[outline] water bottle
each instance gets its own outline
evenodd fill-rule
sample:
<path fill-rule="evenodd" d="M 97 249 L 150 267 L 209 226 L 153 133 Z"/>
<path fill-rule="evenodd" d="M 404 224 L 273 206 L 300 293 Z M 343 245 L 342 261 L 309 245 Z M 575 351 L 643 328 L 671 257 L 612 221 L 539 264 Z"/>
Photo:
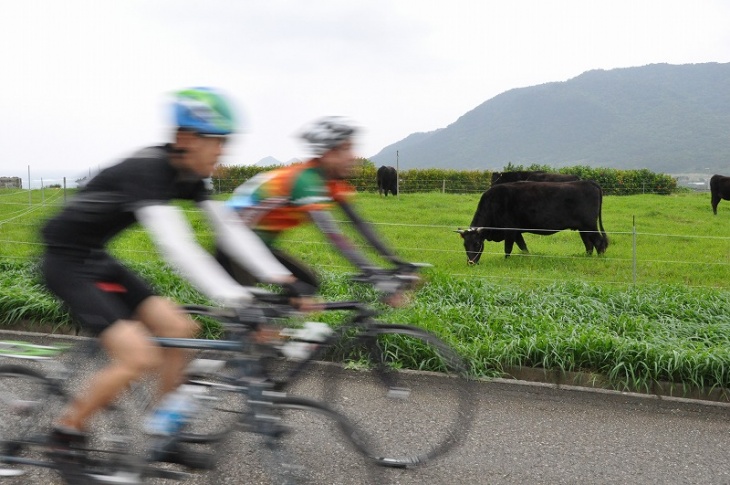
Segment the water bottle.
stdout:
<path fill-rule="evenodd" d="M 168 394 L 159 404 L 145 422 L 145 431 L 149 434 L 156 435 L 169 436 L 178 432 L 189 418 L 195 414 L 196 406 L 195 395 L 199 393 L 200 386 L 190 385 L 181 385 L 174 391 Z"/>
<path fill-rule="evenodd" d="M 317 347 L 316 342 L 323 342 L 332 333 L 332 329 L 326 324 L 319 322 L 306 322 L 302 329 L 287 329 L 281 333 L 293 339 L 280 348 L 283 355 L 292 360 L 306 360 Z"/>

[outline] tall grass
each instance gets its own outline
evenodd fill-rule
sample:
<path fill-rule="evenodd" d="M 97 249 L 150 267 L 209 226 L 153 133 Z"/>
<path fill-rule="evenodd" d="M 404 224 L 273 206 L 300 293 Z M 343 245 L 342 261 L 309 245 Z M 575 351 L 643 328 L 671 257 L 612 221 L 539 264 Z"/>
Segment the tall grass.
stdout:
<path fill-rule="evenodd" d="M 384 309 L 386 320 L 421 326 L 441 336 L 470 361 L 477 375 L 494 376 L 515 365 L 562 371 L 596 372 L 621 389 L 649 389 L 655 382 L 667 380 L 708 389 L 729 387 L 730 292 L 727 279 L 730 260 L 730 205 L 713 217 L 708 194 L 646 195 L 604 198 L 603 221 L 612 243 L 604 256 L 586 256 L 578 234 L 569 231 L 548 237 L 525 235 L 531 253 L 504 259 L 502 245 L 489 242 L 480 265 L 468 268 L 459 236 L 452 231 L 469 224 L 480 195 L 432 194 L 409 194 L 393 199 L 365 193 L 356 198 L 360 210 L 406 259 L 431 263 L 433 268 L 425 272 L 426 284 L 411 296 L 410 304 L 402 309 Z M 23 320 L 69 326 L 68 316 L 40 284 L 35 267 L 39 252 L 37 228 L 57 207 L 50 205 L 7 223 L 9 206 L 0 203 L 0 264 L 0 323 L 8 325 Z M 301 228 L 286 235 L 281 244 L 320 270 L 324 280 L 323 297 L 333 300 L 355 298 L 376 299 L 371 289 L 350 283 L 346 274 L 352 270 L 312 228 Z M 164 266 L 144 232 L 133 229 L 112 243 L 112 251 L 151 281 L 162 292 L 181 302 L 201 302 L 205 300 Z M 203 244 L 211 248 L 212 238 L 198 213 L 188 212 Z M 336 326 L 344 316 L 339 313 L 316 316 Z M 636 240 L 636 282 L 633 269 L 634 236 Z"/>

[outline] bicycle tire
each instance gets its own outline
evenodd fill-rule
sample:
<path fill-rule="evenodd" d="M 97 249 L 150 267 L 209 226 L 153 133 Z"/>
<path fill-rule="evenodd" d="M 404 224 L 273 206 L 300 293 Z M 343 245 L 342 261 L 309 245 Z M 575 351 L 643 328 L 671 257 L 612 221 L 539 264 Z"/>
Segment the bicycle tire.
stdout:
<path fill-rule="evenodd" d="M 136 454 L 132 436 L 137 435 L 129 418 L 138 413 L 127 408 L 126 404 L 118 403 L 109 406 L 92 418 L 86 444 L 83 449 L 83 458 L 75 458 L 73 463 L 55 460 L 48 440 L 55 421 L 70 401 L 70 396 L 61 383 L 48 377 L 45 373 L 26 365 L 0 365 L 0 457 L 0 469 L 4 484 L 6 476 L 12 477 L 11 473 L 17 472 L 16 483 L 57 483 L 59 474 L 64 483 L 110 484 L 121 475 L 132 475 L 145 476 L 147 465 L 142 457 Z"/>
<path fill-rule="evenodd" d="M 375 323 L 364 330 L 342 327 L 334 339 L 333 354 L 343 364 L 324 367 L 329 375 L 325 380 L 325 391 L 329 401 L 338 410 L 347 414 L 357 426 L 368 433 L 374 460 L 381 466 L 394 467 L 410 467 L 425 463 L 446 453 L 463 440 L 472 422 L 475 403 L 471 394 L 471 383 L 468 365 L 455 351 L 433 334 L 412 326 Z"/>
<path fill-rule="evenodd" d="M 276 393 L 273 397 L 263 399 L 271 404 L 271 412 L 279 418 L 274 432 L 259 432 L 258 451 L 262 455 L 261 464 L 272 483 L 293 485 L 298 484 L 343 483 L 377 484 L 383 482 L 374 461 L 370 458 L 373 454 L 366 437 L 348 417 L 338 412 L 327 403 L 304 397 Z M 325 440 L 317 437 L 323 428 L 331 430 L 331 437 Z M 323 456 L 328 458 L 322 461 Z"/>
<path fill-rule="evenodd" d="M 0 366 L 0 442 L 0 453 L 3 457 L 1 467 L 4 471 L 3 475 L 9 475 L 13 469 L 18 473 L 18 483 L 49 483 L 56 472 L 46 467 L 37 466 L 32 463 L 48 463 L 45 446 L 52 426 L 52 421 L 68 400 L 63 390 L 41 372 L 27 366 L 9 364 Z M 8 458 L 27 460 L 29 463 L 10 463 Z"/>

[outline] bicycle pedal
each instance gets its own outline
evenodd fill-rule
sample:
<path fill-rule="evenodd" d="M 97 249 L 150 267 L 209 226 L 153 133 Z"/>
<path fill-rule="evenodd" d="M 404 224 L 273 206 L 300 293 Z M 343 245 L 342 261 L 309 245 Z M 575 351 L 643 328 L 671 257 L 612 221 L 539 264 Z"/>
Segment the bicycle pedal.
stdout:
<path fill-rule="evenodd" d="M 187 449 L 176 443 L 171 445 L 160 450 L 155 450 L 151 456 L 154 461 L 167 463 L 178 464 L 192 469 L 205 470 L 212 469 L 215 465 L 215 456 L 211 453 L 201 452 L 197 452 Z"/>

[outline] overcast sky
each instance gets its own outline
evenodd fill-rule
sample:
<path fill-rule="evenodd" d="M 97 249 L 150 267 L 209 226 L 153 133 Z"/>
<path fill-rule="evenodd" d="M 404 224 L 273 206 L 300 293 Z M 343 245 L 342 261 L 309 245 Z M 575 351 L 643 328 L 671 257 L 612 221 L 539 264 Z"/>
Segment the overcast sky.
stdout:
<path fill-rule="evenodd" d="M 213 0 L 1 0 L 0 17 L 0 176 L 26 176 L 30 164 L 32 179 L 76 178 L 103 168 L 140 147 L 166 141 L 169 135 L 168 92 L 194 85 L 221 87 L 235 100 L 246 129 L 229 147 L 224 164 L 252 164 L 269 155 L 283 161 L 308 155 L 295 136 L 304 123 L 323 115 L 347 115 L 363 127 L 358 153 L 368 157 L 412 133 L 444 128 L 476 106 L 509 89 L 569 79 L 586 71 L 660 63 L 730 62 L 730 1 L 719 0 Z"/>

